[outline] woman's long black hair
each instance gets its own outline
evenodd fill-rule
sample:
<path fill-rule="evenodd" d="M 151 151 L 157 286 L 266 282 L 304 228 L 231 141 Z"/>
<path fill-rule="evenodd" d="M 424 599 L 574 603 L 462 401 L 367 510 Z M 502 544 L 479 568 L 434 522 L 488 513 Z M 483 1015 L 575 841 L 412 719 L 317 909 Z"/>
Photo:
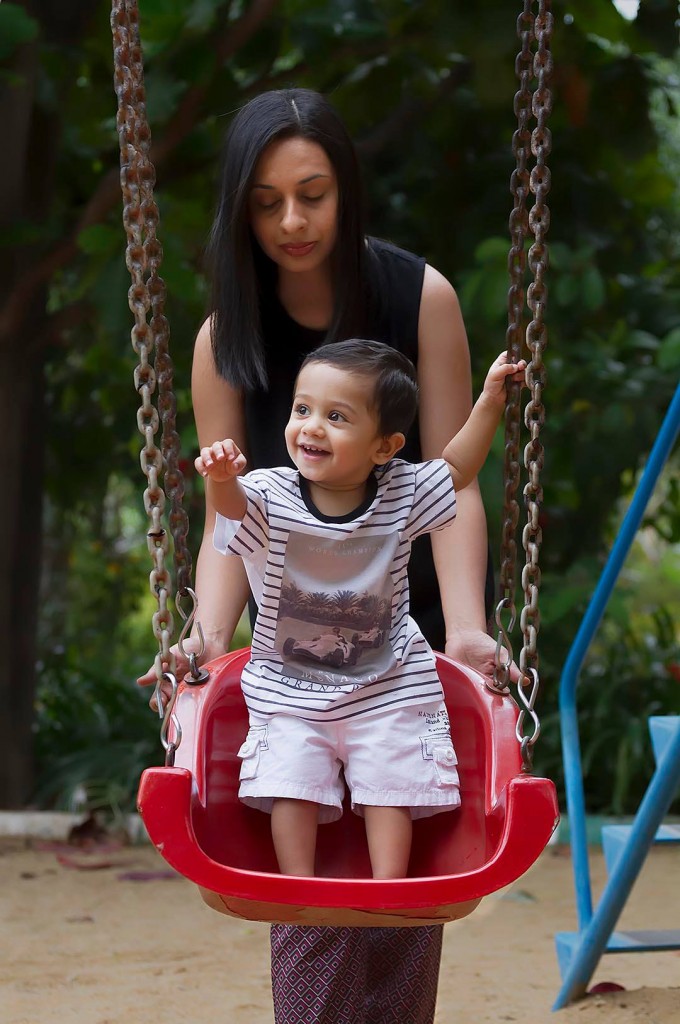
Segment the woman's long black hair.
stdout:
<path fill-rule="evenodd" d="M 358 160 L 351 139 L 338 114 L 322 95 L 307 89 L 284 89 L 264 93 L 245 104 L 232 122 L 225 142 L 217 209 L 207 250 L 212 281 L 211 333 L 214 358 L 219 373 L 233 385 L 244 390 L 268 386 L 259 305 L 275 295 L 277 266 L 263 253 L 249 226 L 248 200 L 256 165 L 265 148 L 273 142 L 299 136 L 321 145 L 335 170 L 339 188 L 337 239 L 332 258 L 334 282 L 334 312 L 327 338 L 328 342 L 361 333 L 367 318 L 366 250 L 363 225 L 363 196 Z"/>

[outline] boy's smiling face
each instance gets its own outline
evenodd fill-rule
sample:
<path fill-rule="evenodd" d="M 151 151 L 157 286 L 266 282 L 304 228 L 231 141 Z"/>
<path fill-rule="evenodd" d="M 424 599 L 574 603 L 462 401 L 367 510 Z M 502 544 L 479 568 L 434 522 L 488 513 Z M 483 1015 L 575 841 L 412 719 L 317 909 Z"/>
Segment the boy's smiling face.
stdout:
<path fill-rule="evenodd" d="M 302 475 L 320 489 L 332 491 L 362 491 L 371 472 L 376 465 L 384 465 L 404 444 L 404 435 L 399 433 L 384 437 L 379 433 L 378 412 L 374 405 L 374 382 L 370 377 L 345 370 L 323 362 L 311 362 L 302 369 L 297 379 L 291 415 L 285 430 L 285 437 L 288 453 Z"/>

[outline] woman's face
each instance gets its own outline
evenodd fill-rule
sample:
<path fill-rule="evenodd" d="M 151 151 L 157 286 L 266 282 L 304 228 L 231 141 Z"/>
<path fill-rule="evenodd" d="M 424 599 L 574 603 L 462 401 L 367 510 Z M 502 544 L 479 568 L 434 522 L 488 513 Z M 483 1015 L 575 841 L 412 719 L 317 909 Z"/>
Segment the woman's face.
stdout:
<path fill-rule="evenodd" d="M 265 149 L 256 166 L 249 198 L 250 224 L 260 247 L 282 270 L 293 272 L 309 272 L 326 264 L 335 245 L 337 235 L 338 191 L 336 174 L 324 149 L 316 143 L 301 137 L 292 137 L 272 144 Z"/>

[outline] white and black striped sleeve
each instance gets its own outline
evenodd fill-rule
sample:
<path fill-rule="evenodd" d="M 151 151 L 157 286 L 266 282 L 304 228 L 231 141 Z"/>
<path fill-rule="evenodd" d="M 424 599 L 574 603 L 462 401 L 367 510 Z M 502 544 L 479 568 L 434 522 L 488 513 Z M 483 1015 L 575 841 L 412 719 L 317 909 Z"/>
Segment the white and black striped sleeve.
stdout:
<path fill-rule="evenodd" d="M 414 477 L 414 488 L 413 505 L 409 514 L 405 532 L 412 539 L 422 534 L 441 530 L 452 523 L 456 515 L 456 496 L 448 464 L 442 458 L 413 465 Z"/>
<path fill-rule="evenodd" d="M 230 520 L 217 513 L 213 537 L 214 547 L 223 554 L 232 554 L 239 555 L 245 559 L 252 558 L 255 553 L 267 547 L 269 536 L 269 519 L 268 510 L 269 500 L 268 489 L 264 482 L 247 476 L 241 480 L 246 496 L 247 504 L 245 513 L 242 520 Z"/>

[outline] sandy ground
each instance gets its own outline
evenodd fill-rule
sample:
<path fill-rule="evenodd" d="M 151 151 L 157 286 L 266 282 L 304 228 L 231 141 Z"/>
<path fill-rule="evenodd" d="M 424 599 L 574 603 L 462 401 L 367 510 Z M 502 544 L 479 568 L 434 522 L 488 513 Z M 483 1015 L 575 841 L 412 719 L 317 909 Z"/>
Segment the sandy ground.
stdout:
<path fill-rule="evenodd" d="M 268 927 L 236 921 L 206 908 L 189 882 L 167 875 L 167 866 L 148 846 L 86 853 L 55 847 L 36 849 L 14 839 L 0 845 L 0 1021 L 10 1024 L 273 1024 L 268 971 Z M 550 1010 L 560 985 L 553 938 L 555 931 L 575 928 L 570 861 L 566 847 L 550 847 L 530 872 L 510 888 L 485 900 L 473 915 L 446 928 L 436 1024 L 475 1024 L 516 1021 L 526 1024 L 592 1024 L 603 1021 L 619 1024 L 680 1024 L 680 952 L 609 956 L 602 959 L 592 983 L 611 981 L 624 985 L 627 991 L 589 997 L 553 1015 Z M 677 927 L 680 922 L 680 858 L 673 848 L 653 850 L 619 923 L 630 928 Z M 604 876 L 601 854 L 593 852 L 594 892 L 599 892 Z"/>

